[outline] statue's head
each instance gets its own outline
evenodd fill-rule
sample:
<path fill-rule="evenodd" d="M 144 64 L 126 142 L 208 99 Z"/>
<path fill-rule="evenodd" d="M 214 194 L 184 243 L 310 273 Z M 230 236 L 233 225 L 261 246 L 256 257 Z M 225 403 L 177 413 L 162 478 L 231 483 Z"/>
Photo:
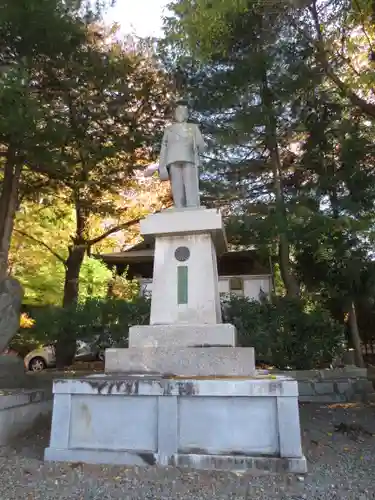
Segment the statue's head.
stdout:
<path fill-rule="evenodd" d="M 188 108 L 185 104 L 179 104 L 176 109 L 175 112 L 175 118 L 176 122 L 181 123 L 186 122 L 188 118 L 189 115 Z"/>

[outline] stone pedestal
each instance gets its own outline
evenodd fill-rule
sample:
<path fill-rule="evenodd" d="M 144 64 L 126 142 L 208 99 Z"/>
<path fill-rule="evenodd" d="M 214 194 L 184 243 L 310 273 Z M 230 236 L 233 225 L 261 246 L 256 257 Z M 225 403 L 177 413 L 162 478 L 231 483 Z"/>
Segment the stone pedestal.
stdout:
<path fill-rule="evenodd" d="M 218 210 L 194 209 L 169 210 L 148 217 L 141 222 L 141 233 L 146 237 L 155 237 L 155 249 L 152 292 L 150 325 L 131 327 L 129 333 L 129 349 L 110 349 L 106 351 L 105 368 L 106 373 L 120 373 L 124 372 L 153 373 L 157 372 L 183 376 L 252 376 L 255 372 L 254 352 L 252 348 L 244 349 L 236 348 L 236 334 L 234 326 L 222 323 L 220 300 L 218 285 L 217 254 L 227 250 L 227 243 L 221 214 Z"/>
<path fill-rule="evenodd" d="M 146 237 L 155 237 L 155 246 L 150 325 L 185 324 L 218 324 L 222 322 L 218 287 L 217 254 L 225 251 L 227 247 L 221 214 L 215 210 L 201 209 L 170 210 L 147 217 L 141 224 L 141 233 Z"/>
<path fill-rule="evenodd" d="M 159 347 L 153 348 L 106 349 L 105 371 L 109 374 L 114 373 L 118 374 L 129 373 L 152 374 L 156 373 L 188 377 L 201 376 L 208 377 L 243 376 L 250 377 L 255 374 L 254 348 L 224 347 L 183 348 L 177 347 Z"/>
<path fill-rule="evenodd" d="M 111 376 L 94 375 L 84 379 L 54 380 L 54 406 L 50 446 L 45 451 L 45 459 L 53 461 L 84 462 L 93 464 L 184 466 L 201 469 L 306 473 L 306 460 L 302 454 L 297 399 L 297 382 L 281 376 L 273 380 L 258 378 L 243 380 L 172 380 L 161 377 Z"/>
<path fill-rule="evenodd" d="M 142 325 L 131 327 L 129 334 L 129 348 L 154 348 L 170 346 L 171 347 L 210 347 L 214 346 L 229 347 L 236 347 L 236 330 L 234 326 L 229 324 L 189 324 L 188 326 L 184 324 L 174 324 L 172 325 Z"/>
<path fill-rule="evenodd" d="M 148 237 L 155 237 L 155 250 L 152 292 L 151 325 L 130 328 L 128 349 L 106 349 L 105 375 L 54 382 L 54 405 L 50 447 L 45 452 L 45 460 L 130 465 L 172 465 L 206 469 L 286 471 L 300 473 L 306 472 L 306 461 L 302 453 L 299 422 L 297 381 L 284 377 L 261 377 L 256 375 L 254 349 L 237 347 L 235 327 L 222 323 L 219 294 L 216 254 L 226 250 L 226 239 L 220 212 L 203 208 L 166 211 L 146 218 L 141 224 L 141 233 Z"/>

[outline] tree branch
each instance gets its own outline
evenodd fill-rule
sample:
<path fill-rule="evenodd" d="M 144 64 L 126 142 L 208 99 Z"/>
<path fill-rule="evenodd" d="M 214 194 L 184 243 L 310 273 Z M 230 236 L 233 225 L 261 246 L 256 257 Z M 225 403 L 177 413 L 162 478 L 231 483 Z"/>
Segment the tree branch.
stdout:
<path fill-rule="evenodd" d="M 66 267 L 66 260 L 51 248 L 49 245 L 42 241 L 36 238 L 21 230 L 15 229 L 13 231 L 31 240 L 47 249 L 50 253 L 62 263 L 63 263 L 64 267 Z"/>
<path fill-rule="evenodd" d="M 140 216 L 136 218 L 118 225 L 114 226 L 106 231 L 100 235 L 92 239 L 87 242 L 87 246 L 89 247 L 93 245 L 98 243 L 109 236 L 121 230 L 127 229 L 139 223 L 143 217 L 144 216 Z M 172 203 L 170 203 L 164 208 L 168 208 L 172 206 Z M 161 209 L 156 211 L 153 213 L 158 213 L 162 210 Z"/>
<path fill-rule="evenodd" d="M 362 25 L 362 30 L 369 45 L 370 49 L 370 50 L 374 50 L 373 44 L 366 30 L 365 25 L 365 18 L 363 14 L 363 12 L 359 3 L 358 0 L 354 0 L 354 5 L 355 3 L 356 7 L 358 10 L 360 17 Z"/>
<path fill-rule="evenodd" d="M 328 53 L 326 49 L 321 29 L 315 1 L 312 6 L 309 8 L 312 18 L 317 36 L 316 41 L 309 35 L 305 29 L 301 29 L 299 25 L 290 17 L 292 24 L 315 48 L 317 52 L 316 57 L 317 61 L 324 71 L 327 76 L 348 99 L 356 107 L 360 109 L 363 113 L 372 118 L 375 118 L 375 105 L 358 96 L 349 86 L 336 75 L 331 66 L 328 59 Z"/>
<path fill-rule="evenodd" d="M 88 247 L 98 243 L 109 236 L 121 230 L 127 229 L 135 225 L 140 222 L 140 221 L 143 217 L 141 216 L 139 217 L 131 220 L 119 225 L 114 226 L 106 231 L 100 235 L 88 241 L 87 244 Z"/>

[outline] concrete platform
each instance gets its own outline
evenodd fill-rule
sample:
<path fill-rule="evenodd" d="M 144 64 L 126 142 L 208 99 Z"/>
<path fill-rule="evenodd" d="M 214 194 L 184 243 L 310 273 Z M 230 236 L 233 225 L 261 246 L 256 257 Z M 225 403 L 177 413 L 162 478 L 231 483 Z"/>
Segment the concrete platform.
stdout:
<path fill-rule="evenodd" d="M 253 348 L 228 347 L 205 347 L 201 348 L 187 347 L 183 348 L 166 346 L 154 348 L 119 348 L 107 349 L 105 353 L 105 373 L 112 373 L 130 372 L 137 373 L 162 373 L 187 377 L 204 376 L 253 376 L 255 372 L 255 356 Z"/>
<path fill-rule="evenodd" d="M 33 427 L 36 420 L 40 417 L 51 413 L 52 409 L 52 396 L 48 390 L 38 389 L 12 389 L 8 390 L 2 390 L 0 396 L 0 445 L 6 445 L 11 439 Z"/>
<path fill-rule="evenodd" d="M 54 381 L 54 405 L 50 445 L 45 451 L 45 460 L 143 466 L 155 465 L 166 466 L 170 465 L 185 466 L 201 469 L 285 471 L 295 473 L 306 473 L 306 463 L 301 447 L 297 382 L 280 376 L 276 379 L 262 378 L 207 380 L 189 379 L 179 380 L 156 376 L 105 376 L 99 375 L 80 379 L 58 380 Z"/>
<path fill-rule="evenodd" d="M 134 326 L 129 329 L 129 348 L 136 348 L 177 347 L 184 347 L 227 346 L 236 347 L 236 330 L 234 326 L 229 324 L 174 324 L 172 325 L 150 325 Z"/>

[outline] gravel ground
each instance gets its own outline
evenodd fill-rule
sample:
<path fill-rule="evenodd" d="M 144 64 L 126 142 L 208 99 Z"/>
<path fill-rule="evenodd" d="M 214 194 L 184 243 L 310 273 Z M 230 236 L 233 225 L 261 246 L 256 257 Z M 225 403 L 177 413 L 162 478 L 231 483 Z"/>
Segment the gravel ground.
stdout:
<path fill-rule="evenodd" d="M 316 500 L 321 499 L 360 500 L 375 499 L 375 406 L 349 405 L 310 405 L 301 406 L 301 421 L 305 453 L 309 463 L 309 472 L 307 476 L 252 475 L 170 468 L 165 469 L 151 468 L 102 467 L 77 464 L 68 465 L 44 464 L 42 460 L 43 450 L 48 444 L 49 421 L 41 422 L 33 432 L 16 440 L 10 447 L 0 447 L 0 500 L 48 500 L 52 499 L 71 500 L 108 500 L 112 499 L 133 500 L 139 499 L 172 500 L 254 499 L 259 500 Z"/>

